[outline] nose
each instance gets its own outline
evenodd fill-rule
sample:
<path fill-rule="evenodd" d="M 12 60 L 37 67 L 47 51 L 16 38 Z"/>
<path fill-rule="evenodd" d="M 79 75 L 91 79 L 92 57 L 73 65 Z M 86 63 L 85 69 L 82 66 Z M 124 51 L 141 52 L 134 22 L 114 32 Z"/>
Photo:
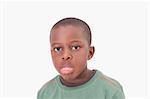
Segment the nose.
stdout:
<path fill-rule="evenodd" d="M 65 51 L 64 52 L 64 53 L 62 57 L 63 60 L 68 60 L 72 59 L 72 57 L 71 53 L 67 50 Z"/>

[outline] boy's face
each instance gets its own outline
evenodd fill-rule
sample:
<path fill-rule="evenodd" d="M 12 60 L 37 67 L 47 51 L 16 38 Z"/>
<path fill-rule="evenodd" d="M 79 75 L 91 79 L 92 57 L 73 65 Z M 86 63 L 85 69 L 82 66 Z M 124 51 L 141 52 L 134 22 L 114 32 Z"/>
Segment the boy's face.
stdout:
<path fill-rule="evenodd" d="M 59 27 L 52 30 L 51 35 L 51 53 L 53 62 L 55 67 L 60 74 L 63 78 L 63 79 L 68 80 L 74 80 L 76 79 L 80 76 L 83 71 L 87 70 L 87 60 L 91 58 L 93 54 L 93 53 L 90 52 L 92 48 L 90 47 L 89 46 L 88 42 L 86 38 L 86 34 L 84 33 L 82 28 L 76 26 L 68 25 L 66 26 L 59 26 Z"/>

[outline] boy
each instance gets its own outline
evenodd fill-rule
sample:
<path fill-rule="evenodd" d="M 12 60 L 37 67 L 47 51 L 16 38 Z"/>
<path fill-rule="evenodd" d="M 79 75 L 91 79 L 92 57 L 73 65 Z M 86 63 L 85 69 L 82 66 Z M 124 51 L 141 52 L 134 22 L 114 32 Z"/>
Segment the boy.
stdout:
<path fill-rule="evenodd" d="M 53 63 L 56 69 L 59 73 L 60 75 L 57 76 L 53 79 L 48 82 L 39 90 L 38 94 L 37 99 L 125 99 L 123 91 L 121 85 L 116 81 L 104 75 L 98 70 L 91 70 L 87 68 L 87 60 L 89 60 L 93 57 L 94 51 L 95 51 L 93 46 L 91 46 L 91 32 L 90 28 L 87 23 L 79 19 L 75 18 L 65 18 L 59 21 L 52 27 L 50 36 L 51 52 Z"/>

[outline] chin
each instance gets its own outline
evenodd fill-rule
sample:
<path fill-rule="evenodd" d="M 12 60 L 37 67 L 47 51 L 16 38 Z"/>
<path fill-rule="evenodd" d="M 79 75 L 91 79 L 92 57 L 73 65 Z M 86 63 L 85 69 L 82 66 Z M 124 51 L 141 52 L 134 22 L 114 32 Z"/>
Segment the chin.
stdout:
<path fill-rule="evenodd" d="M 70 74 L 71 75 L 61 75 L 64 80 L 73 80 L 77 77 L 74 77 L 74 76 Z"/>

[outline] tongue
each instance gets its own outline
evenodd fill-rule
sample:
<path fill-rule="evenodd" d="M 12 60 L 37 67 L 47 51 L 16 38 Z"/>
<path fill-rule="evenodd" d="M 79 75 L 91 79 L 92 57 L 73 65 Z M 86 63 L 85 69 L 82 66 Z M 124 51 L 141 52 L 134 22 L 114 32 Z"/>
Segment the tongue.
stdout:
<path fill-rule="evenodd" d="M 73 68 L 67 67 L 62 68 L 60 71 L 62 74 L 69 74 L 73 72 Z"/>

